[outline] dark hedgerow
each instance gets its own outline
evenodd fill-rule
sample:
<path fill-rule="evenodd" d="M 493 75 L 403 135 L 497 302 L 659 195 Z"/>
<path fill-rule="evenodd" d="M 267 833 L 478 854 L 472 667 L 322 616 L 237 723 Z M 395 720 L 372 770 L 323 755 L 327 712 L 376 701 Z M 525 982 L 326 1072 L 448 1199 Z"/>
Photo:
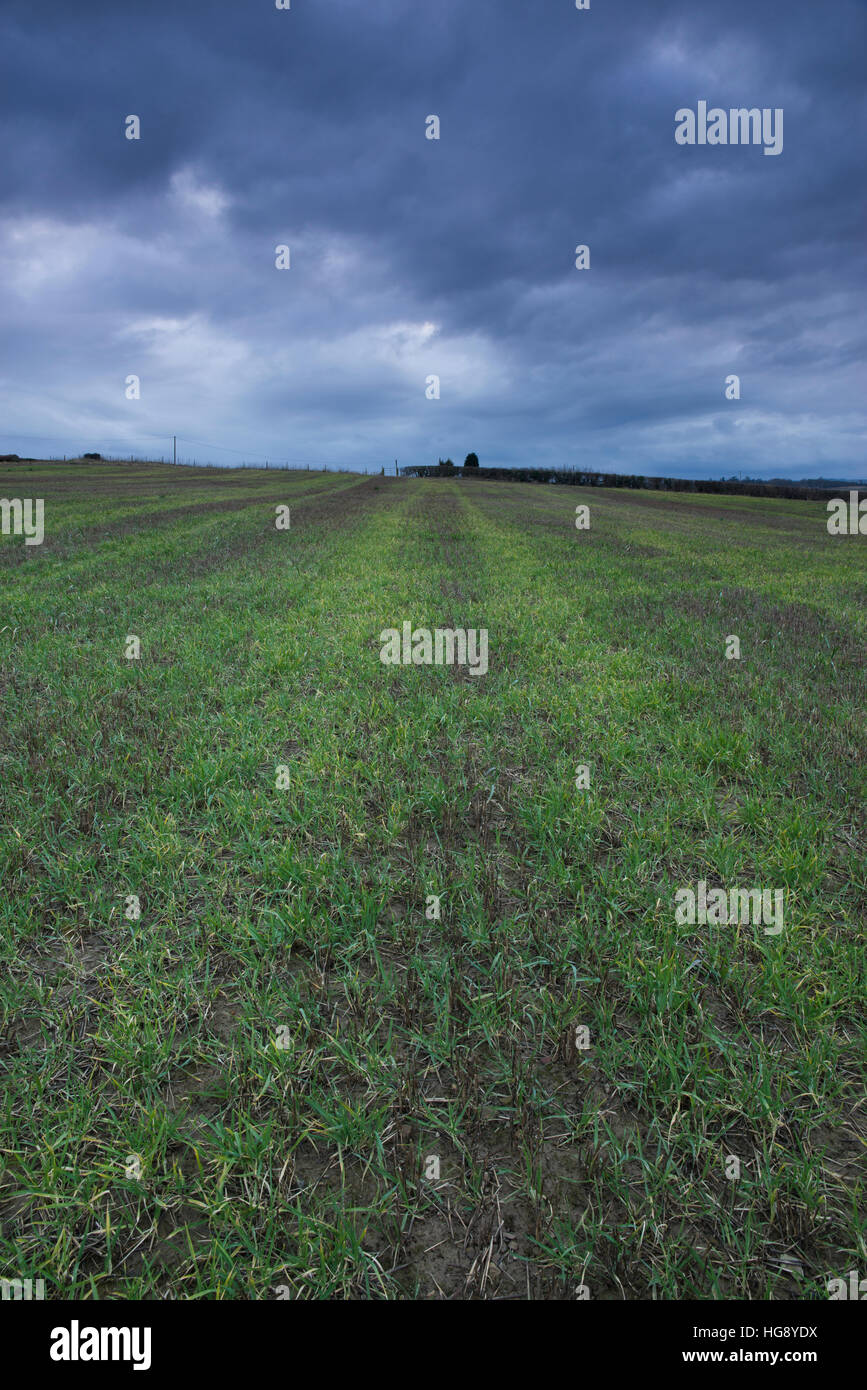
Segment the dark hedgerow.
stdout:
<path fill-rule="evenodd" d="M 624 488 L 665 491 L 750 496 L 796 500 L 826 499 L 831 492 L 838 491 L 842 484 L 818 479 L 814 483 L 762 482 L 757 480 L 743 481 L 706 479 L 698 480 L 637 475 L 625 475 L 584 470 L 521 467 L 507 468 L 479 468 L 472 474 L 481 478 L 512 483 L 551 483 L 584 487 Z M 404 477 L 435 477 L 451 470 L 441 460 L 438 468 L 419 465 L 406 466 L 399 471 Z"/>

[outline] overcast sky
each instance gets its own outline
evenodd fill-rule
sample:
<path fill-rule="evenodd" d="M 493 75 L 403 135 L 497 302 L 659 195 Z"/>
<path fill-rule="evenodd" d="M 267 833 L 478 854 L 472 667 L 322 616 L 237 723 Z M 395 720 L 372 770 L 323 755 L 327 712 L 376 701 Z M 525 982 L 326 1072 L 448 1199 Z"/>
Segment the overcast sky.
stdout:
<path fill-rule="evenodd" d="M 289 11 L 263 0 L 4 0 L 0 22 L 0 450 L 51 457 L 90 449 L 161 456 L 177 433 L 179 457 L 228 463 L 248 459 L 374 468 L 479 454 L 482 464 L 568 466 L 697 477 L 732 475 L 865 477 L 865 192 L 867 13 L 864 0 L 596 0 L 583 12 L 570 0 L 292 0 Z M 783 109 L 783 152 L 767 156 L 762 145 L 678 145 L 675 112 L 707 106 Z M 575 269 L 577 245 L 590 246 L 590 269 Z M 726 378 L 740 377 L 740 400 L 726 400 Z M 140 140 L 126 139 L 127 116 L 140 117 Z M 290 269 L 276 269 L 277 246 L 290 247 Z M 129 376 L 140 377 L 140 400 L 125 398 Z M 440 118 L 440 140 L 426 139 L 428 116 Z"/>

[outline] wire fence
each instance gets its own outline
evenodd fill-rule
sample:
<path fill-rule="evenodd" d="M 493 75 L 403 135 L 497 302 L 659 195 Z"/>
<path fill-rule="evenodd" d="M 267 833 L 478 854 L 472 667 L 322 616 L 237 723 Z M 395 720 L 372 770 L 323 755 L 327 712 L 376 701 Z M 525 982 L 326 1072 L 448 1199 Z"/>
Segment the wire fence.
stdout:
<path fill-rule="evenodd" d="M 18 452 L 16 456 L 24 461 L 99 461 L 109 463 L 156 463 L 219 469 L 253 469 L 350 473 L 397 473 L 397 460 L 339 463 L 309 459 L 290 459 L 266 452 L 256 453 L 190 437 L 140 434 L 136 440 L 100 439 L 100 450 L 90 449 L 86 452 L 99 454 L 98 459 L 85 459 L 85 453 L 73 454 L 52 449 L 53 444 L 69 446 L 69 436 L 53 436 L 49 434 L 28 434 L 16 431 L 10 436 L 20 448 L 20 441 L 33 441 L 43 449 L 48 446 L 48 456 L 39 458 Z M 192 449 L 232 455 L 232 460 L 217 460 L 188 452 Z M 163 447 L 160 453 L 141 446 L 149 438 L 159 442 Z M 0 455 L 0 460 L 11 461 L 15 456 L 11 452 Z M 167 443 L 173 446 L 169 452 L 165 447 Z"/>

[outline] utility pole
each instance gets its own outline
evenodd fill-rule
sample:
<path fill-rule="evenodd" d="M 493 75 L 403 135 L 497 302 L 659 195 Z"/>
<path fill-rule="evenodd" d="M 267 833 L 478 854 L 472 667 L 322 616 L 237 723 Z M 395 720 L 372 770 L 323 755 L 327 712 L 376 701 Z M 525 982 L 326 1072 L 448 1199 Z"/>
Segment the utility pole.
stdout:
<path fill-rule="evenodd" d="M 173 436 L 173 464 L 176 465 L 177 461 L 177 440 L 176 436 Z"/>
<path fill-rule="evenodd" d="M 398 474 L 398 462 L 396 458 L 395 460 L 395 475 L 397 478 Z"/>

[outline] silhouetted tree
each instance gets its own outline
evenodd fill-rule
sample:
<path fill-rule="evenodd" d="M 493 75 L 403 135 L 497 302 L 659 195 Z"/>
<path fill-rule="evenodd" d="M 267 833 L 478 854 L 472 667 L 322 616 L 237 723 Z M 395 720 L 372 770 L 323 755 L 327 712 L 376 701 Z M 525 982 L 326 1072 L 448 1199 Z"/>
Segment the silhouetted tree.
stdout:
<path fill-rule="evenodd" d="M 479 468 L 479 460 L 477 454 L 474 452 L 470 452 L 466 457 L 464 464 L 464 468 Z"/>

